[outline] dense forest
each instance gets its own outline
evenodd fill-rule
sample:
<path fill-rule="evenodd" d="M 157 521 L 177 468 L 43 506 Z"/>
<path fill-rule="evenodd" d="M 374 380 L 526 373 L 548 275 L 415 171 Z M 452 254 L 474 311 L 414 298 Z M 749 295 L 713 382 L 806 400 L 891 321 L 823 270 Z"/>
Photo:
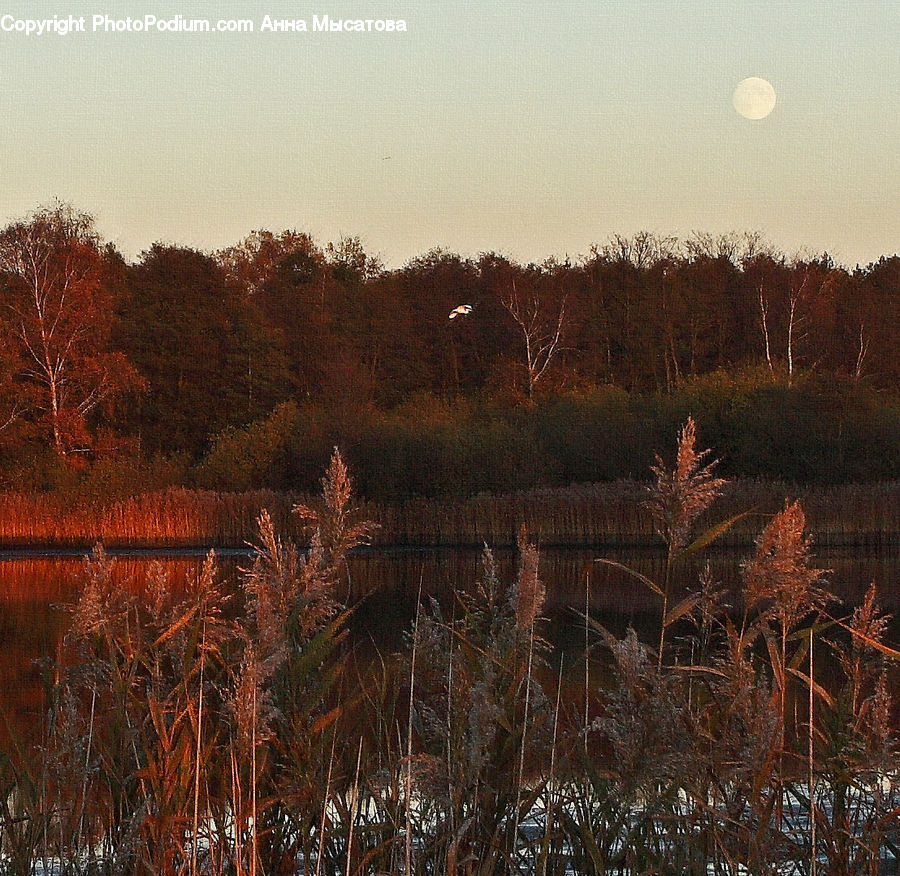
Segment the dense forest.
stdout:
<path fill-rule="evenodd" d="M 704 442 L 718 448 L 724 474 L 785 479 L 801 483 L 896 479 L 900 474 L 900 257 L 894 255 L 851 271 L 824 256 L 788 258 L 755 234 L 702 235 L 679 241 L 646 233 L 612 239 L 577 259 L 523 265 L 493 252 L 471 259 L 438 248 L 388 270 L 353 237 L 322 246 L 305 233 L 255 231 L 237 245 L 212 253 L 157 242 L 132 265 L 99 236 L 92 218 L 67 204 L 54 204 L 7 225 L 0 233 L 0 474 L 5 490 L 26 491 L 79 488 L 119 495 L 177 484 L 221 489 L 312 489 L 334 445 L 340 445 L 365 496 L 380 499 L 468 494 L 649 475 L 648 460 L 687 415 L 695 417 Z"/>

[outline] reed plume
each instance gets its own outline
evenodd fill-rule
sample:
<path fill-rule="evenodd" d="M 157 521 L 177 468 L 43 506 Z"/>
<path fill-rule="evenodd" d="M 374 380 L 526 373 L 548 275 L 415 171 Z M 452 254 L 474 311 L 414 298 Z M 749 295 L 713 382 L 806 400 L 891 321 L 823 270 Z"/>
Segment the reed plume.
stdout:
<path fill-rule="evenodd" d="M 518 573 L 515 594 L 515 603 L 516 623 L 520 630 L 529 631 L 542 611 L 546 593 L 545 586 L 539 576 L 539 553 L 535 545 L 529 543 L 524 523 L 518 534 L 517 543 L 519 558 Z"/>
<path fill-rule="evenodd" d="M 303 638 L 320 628 L 337 613 L 339 606 L 333 595 L 333 583 L 323 567 L 322 552 L 315 532 L 308 556 L 302 559 L 293 543 L 283 541 L 276 533 L 273 522 L 267 511 L 263 510 L 258 518 L 259 543 L 256 547 L 252 567 L 243 571 L 241 582 L 247 601 L 248 620 L 253 624 L 253 634 L 261 655 L 270 658 L 283 653 L 293 629 Z"/>
<path fill-rule="evenodd" d="M 708 508 L 721 494 L 727 480 L 713 476 L 718 460 L 703 464 L 711 450 L 697 452 L 696 447 L 696 428 L 693 418 L 689 417 L 680 433 L 675 467 L 670 471 L 660 456 L 655 455 L 655 462 L 651 467 L 657 481 L 650 488 L 650 497 L 645 504 L 656 523 L 657 530 L 667 545 L 670 555 L 675 555 L 687 546 L 693 524 L 702 512 Z"/>
<path fill-rule="evenodd" d="M 786 630 L 790 629 L 796 621 L 813 608 L 824 606 L 826 595 L 819 585 L 826 570 L 811 567 L 811 538 L 804 535 L 806 520 L 800 501 L 785 504 L 784 510 L 775 515 L 757 539 L 754 556 L 744 564 L 742 574 L 745 603 L 749 611 L 758 606 L 766 611 L 779 619 Z"/>
<path fill-rule="evenodd" d="M 351 502 L 352 485 L 346 466 L 337 447 L 335 447 L 327 471 L 321 480 L 322 490 L 321 499 L 307 503 L 297 503 L 292 510 L 307 526 L 309 532 L 319 532 L 319 540 L 324 556 L 325 565 L 329 567 L 339 565 L 350 549 L 369 542 L 377 527 L 369 520 L 362 517 L 359 510 Z"/>
<path fill-rule="evenodd" d="M 668 605 L 673 565 L 677 557 L 688 547 L 692 526 L 696 520 L 721 494 L 726 481 L 713 475 L 718 460 L 703 464 L 711 450 L 696 451 L 696 428 L 693 418 L 689 417 L 679 435 L 676 463 L 674 469 L 669 470 L 658 454 L 651 468 L 656 477 L 656 483 L 649 488 L 650 496 L 645 505 L 655 521 L 657 530 L 667 545 L 665 577 L 662 589 L 662 604 L 657 666 L 662 669 L 668 616 Z"/>

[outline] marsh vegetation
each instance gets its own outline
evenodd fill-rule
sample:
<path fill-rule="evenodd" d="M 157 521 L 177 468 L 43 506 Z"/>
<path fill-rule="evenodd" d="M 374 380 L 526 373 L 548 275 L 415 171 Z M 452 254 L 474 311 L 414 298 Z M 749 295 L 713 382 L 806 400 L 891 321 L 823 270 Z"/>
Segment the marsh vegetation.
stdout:
<path fill-rule="evenodd" d="M 674 572 L 745 518 L 711 517 L 725 485 L 708 457 L 696 450 L 693 422 L 682 428 L 674 464 L 658 459 L 645 507 L 666 550 L 661 573 L 652 577 L 596 554 L 583 566 L 583 592 L 568 621 L 584 644 L 579 658 L 566 660 L 546 638 L 541 557 L 527 526 L 516 531 L 516 568 L 507 575 L 485 547 L 475 582 L 462 582 L 449 600 L 419 599 L 401 649 L 358 654 L 347 636 L 353 609 L 340 603 L 348 552 L 373 536 L 364 508 L 353 505 L 348 472 L 336 452 L 322 482 L 322 497 L 299 504 L 292 516 L 308 547 L 301 550 L 279 532 L 269 513 L 259 514 L 255 553 L 231 582 L 224 579 L 212 554 L 189 589 L 172 587 L 162 566 L 128 589 L 115 584 L 111 560 L 98 549 L 85 566 L 85 580 L 60 657 L 48 671 L 47 722 L 35 749 L 12 741 L 0 758 L 0 865 L 9 873 L 309 874 L 716 873 L 874 873 L 897 862 L 899 785 L 897 720 L 890 679 L 898 654 L 873 584 L 857 606 L 847 610 L 830 596 L 828 570 L 817 568 L 801 502 L 787 501 L 765 522 L 738 569 L 739 592 L 727 591 L 705 564 L 686 595 L 671 588 Z M 628 582 L 657 616 L 651 635 L 611 632 L 590 608 L 601 569 Z"/>

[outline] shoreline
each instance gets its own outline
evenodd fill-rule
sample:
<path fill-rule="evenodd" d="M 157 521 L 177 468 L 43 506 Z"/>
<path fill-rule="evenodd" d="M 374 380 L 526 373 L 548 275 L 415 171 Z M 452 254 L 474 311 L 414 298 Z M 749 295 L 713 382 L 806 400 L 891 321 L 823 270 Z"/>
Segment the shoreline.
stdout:
<path fill-rule="evenodd" d="M 164 552 L 250 551 L 257 538 L 259 514 L 266 509 L 278 531 L 300 545 L 307 542 L 302 522 L 292 511 L 298 502 L 315 504 L 308 496 L 263 490 L 234 493 L 171 488 L 159 491 L 118 498 L 51 493 L 35 494 L 0 493 L 0 553 L 43 552 L 84 553 L 100 542 L 109 551 Z M 379 550 L 459 549 L 513 546 L 522 524 L 532 540 L 544 548 L 620 549 L 653 550 L 663 545 L 645 506 L 646 484 L 635 481 L 616 481 L 547 488 L 504 494 L 484 494 L 460 500 L 420 497 L 393 504 L 360 501 L 353 511 L 355 520 L 369 520 L 378 525 L 372 546 Z M 730 519 L 733 524 L 716 539 L 716 546 L 745 548 L 751 546 L 768 520 L 789 499 L 799 499 L 807 516 L 807 528 L 817 546 L 827 548 L 882 549 L 900 546 L 900 481 L 824 486 L 801 486 L 780 482 L 740 480 L 730 482 L 722 498 L 698 521 L 697 533 Z"/>

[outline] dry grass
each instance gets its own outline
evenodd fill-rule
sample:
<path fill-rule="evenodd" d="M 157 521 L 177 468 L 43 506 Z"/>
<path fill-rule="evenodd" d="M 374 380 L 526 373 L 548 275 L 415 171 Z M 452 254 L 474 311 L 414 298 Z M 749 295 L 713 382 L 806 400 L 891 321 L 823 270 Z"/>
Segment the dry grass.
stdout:
<path fill-rule="evenodd" d="M 90 558 L 68 641 L 70 657 L 55 664 L 39 749 L 0 751 L 0 874 L 33 872 L 36 861 L 72 874 L 246 874 L 279 873 L 510 876 L 522 873 L 744 873 L 807 872 L 813 856 L 827 860 L 829 873 L 874 873 L 882 850 L 896 847 L 896 815 L 900 801 L 900 747 L 887 672 L 900 655 L 884 638 L 889 628 L 873 588 L 853 615 L 831 619 L 799 503 L 787 503 L 764 528 L 743 571 L 745 613 L 739 626 L 709 570 L 667 642 L 666 662 L 632 630 L 618 639 L 588 615 L 571 621 L 595 633 L 588 645 L 609 655 L 613 678 L 574 686 L 541 636 L 544 572 L 533 535 L 519 529 L 517 571 L 507 575 L 485 548 L 476 581 L 457 587 L 449 610 L 435 602 L 419 610 L 404 653 L 359 661 L 345 643 L 347 613 L 338 606 L 345 553 L 372 532 L 352 506 L 346 471 L 337 456 L 327 472 L 321 501 L 302 503 L 312 549 L 301 551 L 261 514 L 253 563 L 228 586 L 211 556 L 192 585 L 178 588 L 160 567 L 125 587 L 100 549 Z M 821 671 L 827 651 L 838 655 L 830 679 Z"/>
<path fill-rule="evenodd" d="M 646 484 L 625 481 L 537 490 L 507 495 L 484 495 L 461 501 L 414 499 L 401 505 L 361 504 L 360 514 L 378 525 L 377 541 L 382 545 L 514 547 L 519 526 L 524 522 L 531 538 L 539 545 L 602 548 L 663 545 L 653 513 L 645 506 Z M 278 532 L 303 541 L 304 522 L 290 512 L 297 502 L 313 507 L 315 500 L 266 491 L 239 493 L 171 489 L 112 502 L 71 500 L 55 495 L 0 494 L 0 547 L 48 545 L 88 547 L 101 540 L 107 547 L 242 547 L 255 538 L 257 515 L 266 507 Z M 722 546 L 751 546 L 766 518 L 781 508 L 786 495 L 801 500 L 817 546 L 882 546 L 900 544 L 900 482 L 805 488 L 774 482 L 738 481 L 727 484 L 716 506 L 716 520 L 751 511 L 716 541 Z M 699 530 L 711 519 L 708 512 L 695 521 Z"/>
<path fill-rule="evenodd" d="M 4 546 L 27 546 L 49 544 L 60 546 L 83 546 L 101 542 L 108 546 L 241 546 L 254 536 L 259 512 L 267 508 L 280 532 L 297 533 L 296 520 L 291 518 L 292 499 L 288 496 L 265 491 L 249 493 L 222 493 L 174 488 L 107 503 L 96 500 L 69 500 L 57 495 L 0 494 L 0 543 Z"/>
<path fill-rule="evenodd" d="M 501 548 L 515 545 L 517 525 L 524 522 L 531 538 L 544 547 L 565 546 L 601 549 L 663 545 L 652 513 L 645 507 L 646 485 L 632 480 L 612 483 L 584 484 L 498 496 L 480 496 L 464 501 L 412 500 L 401 506 L 367 505 L 370 515 L 380 523 L 379 543 L 386 544 L 477 546 L 486 542 Z M 713 521 L 749 512 L 717 540 L 718 545 L 740 547 L 752 546 L 765 520 L 783 506 L 785 495 L 800 499 L 806 511 L 808 526 L 817 546 L 886 546 L 900 543 L 900 482 L 877 484 L 801 488 L 779 482 L 733 481 L 723 488 L 714 519 L 708 512 L 696 521 L 700 530 Z"/>

